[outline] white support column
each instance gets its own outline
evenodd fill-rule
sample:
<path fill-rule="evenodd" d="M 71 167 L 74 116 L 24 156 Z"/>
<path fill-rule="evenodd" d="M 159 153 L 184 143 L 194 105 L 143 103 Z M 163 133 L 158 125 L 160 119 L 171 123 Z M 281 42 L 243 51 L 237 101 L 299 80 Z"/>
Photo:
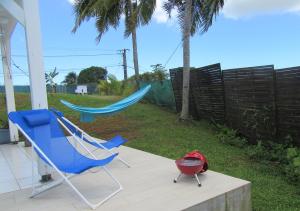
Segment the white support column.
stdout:
<path fill-rule="evenodd" d="M 48 108 L 48 105 L 46 87 L 45 74 L 43 60 L 42 45 L 40 23 L 38 0 L 23 0 L 23 4 L 25 20 L 25 28 L 27 47 L 28 61 L 30 80 L 31 98 L 32 108 L 35 109 Z"/>
<path fill-rule="evenodd" d="M 11 67 L 11 58 L 10 37 L 10 33 L 8 37 L 7 35 L 9 34 L 5 34 L 3 28 L 1 28 L 2 35 L 1 38 L 1 49 L 2 61 L 4 77 L 5 91 L 6 99 L 7 113 L 11 112 L 16 110 L 15 104 L 14 91 L 12 78 Z M 9 126 L 10 138 L 11 142 L 15 142 L 19 140 L 18 131 L 17 127 L 9 121 Z"/>
<path fill-rule="evenodd" d="M 43 61 L 42 44 L 40 24 L 39 9 L 38 0 L 23 0 L 23 4 L 25 23 L 25 28 L 27 47 L 28 61 L 30 81 L 31 99 L 32 108 L 37 109 L 48 108 L 47 94 L 46 87 L 45 74 Z M 50 175 L 51 170 L 49 166 L 40 159 L 38 161 L 38 166 L 39 174 L 42 175 L 42 180 L 47 180 Z"/>

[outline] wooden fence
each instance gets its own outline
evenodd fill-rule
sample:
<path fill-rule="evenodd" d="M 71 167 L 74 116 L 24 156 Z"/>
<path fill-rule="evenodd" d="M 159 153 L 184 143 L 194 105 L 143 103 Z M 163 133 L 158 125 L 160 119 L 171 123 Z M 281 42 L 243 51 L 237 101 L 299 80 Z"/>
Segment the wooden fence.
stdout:
<path fill-rule="evenodd" d="M 224 110 L 224 90 L 223 86 L 221 68 L 220 64 L 210 65 L 205 67 L 194 69 L 195 77 L 191 78 L 191 87 L 193 87 L 191 91 L 196 109 L 198 117 L 204 118 L 210 121 L 213 121 L 219 123 L 224 123 L 225 119 Z"/>
<path fill-rule="evenodd" d="M 300 144 L 300 67 L 292 67 L 294 68 L 276 69 L 276 95 L 277 117 L 277 132 L 278 137 L 282 138 L 288 134 L 292 136 L 294 140 L 296 140 L 299 146 Z"/>
<path fill-rule="evenodd" d="M 191 114 L 196 120 L 201 118 L 220 123 L 224 123 L 230 127 L 237 130 L 252 142 L 259 140 L 277 140 L 282 143 L 284 137 L 288 135 L 292 135 L 295 144 L 300 145 L 300 67 L 290 68 L 275 70 L 273 65 L 232 69 L 225 70 L 221 71 L 220 63 L 200 68 L 193 68 L 191 72 L 190 89 L 190 102 Z M 178 68 L 170 70 L 171 79 L 175 98 L 177 111 L 180 112 L 182 100 L 182 68 Z"/>
<path fill-rule="evenodd" d="M 225 104 L 226 122 L 228 126 L 237 130 L 245 136 L 252 142 L 254 142 L 259 139 L 274 139 L 276 131 L 275 120 L 275 116 L 274 73 L 274 66 L 261 66 L 259 67 L 254 67 L 224 70 L 223 73 L 223 78 L 225 94 Z"/>

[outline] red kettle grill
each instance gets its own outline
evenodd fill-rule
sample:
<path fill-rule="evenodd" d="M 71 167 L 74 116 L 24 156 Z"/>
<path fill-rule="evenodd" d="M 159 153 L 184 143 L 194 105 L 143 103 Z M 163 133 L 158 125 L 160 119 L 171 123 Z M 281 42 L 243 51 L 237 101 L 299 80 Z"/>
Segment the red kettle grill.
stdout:
<path fill-rule="evenodd" d="M 197 150 L 196 150 L 186 154 L 185 156 L 175 161 L 176 165 L 180 172 L 180 173 L 177 178 L 174 179 L 174 183 L 176 183 L 180 177 L 184 174 L 185 175 L 194 176 L 196 179 L 200 188 L 201 184 L 198 178 L 198 174 L 201 173 L 205 172 L 208 168 L 208 163 L 206 158 L 202 153 Z"/>

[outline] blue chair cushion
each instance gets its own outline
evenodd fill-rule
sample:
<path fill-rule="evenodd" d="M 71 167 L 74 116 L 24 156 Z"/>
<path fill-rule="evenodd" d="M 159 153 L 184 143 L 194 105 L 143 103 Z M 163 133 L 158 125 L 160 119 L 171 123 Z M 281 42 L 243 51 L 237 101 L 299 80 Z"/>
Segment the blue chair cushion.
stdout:
<path fill-rule="evenodd" d="M 45 125 L 50 123 L 50 118 L 49 114 L 45 113 L 40 112 L 42 113 L 29 114 L 25 114 L 24 117 L 23 117 L 29 126 L 33 127 Z"/>

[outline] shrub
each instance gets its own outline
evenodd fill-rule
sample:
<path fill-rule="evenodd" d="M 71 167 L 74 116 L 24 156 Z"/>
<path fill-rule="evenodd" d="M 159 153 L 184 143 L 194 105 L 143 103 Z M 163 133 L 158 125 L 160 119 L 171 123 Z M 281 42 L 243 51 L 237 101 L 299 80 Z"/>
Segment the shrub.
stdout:
<path fill-rule="evenodd" d="M 255 160 L 262 161 L 260 160 L 264 160 L 269 157 L 268 156 L 267 154 L 266 156 L 266 150 L 264 146 L 263 146 L 261 141 L 258 141 L 257 145 L 249 146 L 247 149 L 247 155 L 248 155 L 250 159 Z"/>
<path fill-rule="evenodd" d="M 218 125 L 218 132 L 216 136 L 217 138 L 220 142 L 234 146 L 240 147 L 240 148 L 244 146 L 247 142 L 246 139 L 239 136 L 238 137 L 237 131 L 224 126 Z"/>
<path fill-rule="evenodd" d="M 283 139 L 282 143 L 277 143 L 270 141 L 264 141 L 260 140 L 256 145 L 249 146 L 247 149 L 247 153 L 251 159 L 258 160 L 273 161 L 271 162 L 287 163 L 287 149 L 291 146 L 292 140 L 290 136 L 287 136 L 287 137 Z"/>
<path fill-rule="evenodd" d="M 114 75 L 110 74 L 106 77 L 109 79 L 100 81 L 98 87 L 100 91 L 100 94 L 105 95 L 106 95 L 127 96 L 133 93 L 137 88 L 137 86 L 135 82 L 127 81 L 118 81 L 116 77 Z"/>
<path fill-rule="evenodd" d="M 255 145 L 249 146 L 247 149 L 247 153 L 250 159 L 261 161 L 269 161 L 283 163 L 287 163 L 286 155 L 287 151 L 287 147 L 285 144 L 281 144 L 275 143 L 268 141 L 257 141 L 259 142 Z"/>
<path fill-rule="evenodd" d="M 125 82 L 123 86 L 122 95 L 124 96 L 128 96 L 134 92 L 135 92 L 136 88 L 137 90 L 137 85 L 135 83 L 131 83 Z"/>
<path fill-rule="evenodd" d="M 288 161 L 288 163 L 285 168 L 285 173 L 289 181 L 297 183 L 299 186 L 300 178 L 300 150 L 296 148 L 288 148 L 286 157 Z"/>
<path fill-rule="evenodd" d="M 260 141 L 255 145 L 247 147 L 247 153 L 249 158 L 261 162 L 275 162 L 279 164 L 282 168 L 278 168 L 281 172 L 281 173 L 285 174 L 290 182 L 296 182 L 299 186 L 300 178 L 300 150 L 294 147 L 290 147 L 289 141 L 285 143 L 281 144 L 268 141 L 264 142 Z"/>
<path fill-rule="evenodd" d="M 261 140 L 255 145 L 248 146 L 246 152 L 250 159 L 257 161 L 261 163 L 268 162 L 273 162 L 278 164 L 281 166 L 278 169 L 281 174 L 285 174 L 289 181 L 294 183 L 300 186 L 300 149 L 292 146 L 293 141 L 291 136 L 287 136 L 280 143 L 276 143 L 271 141 L 263 141 Z M 220 142 L 231 145 L 239 147 L 244 147 L 247 142 L 245 138 L 238 136 L 237 131 L 226 127 L 221 125 L 217 125 L 218 130 L 217 137 Z"/>
<path fill-rule="evenodd" d="M 8 121 L 6 120 L 0 119 L 0 129 L 8 129 L 9 127 Z"/>
<path fill-rule="evenodd" d="M 107 76 L 109 78 L 106 80 L 101 80 L 99 84 L 99 86 L 100 94 L 111 95 L 121 95 L 122 93 L 122 82 L 117 80 L 117 78 L 113 75 L 111 74 Z"/>

